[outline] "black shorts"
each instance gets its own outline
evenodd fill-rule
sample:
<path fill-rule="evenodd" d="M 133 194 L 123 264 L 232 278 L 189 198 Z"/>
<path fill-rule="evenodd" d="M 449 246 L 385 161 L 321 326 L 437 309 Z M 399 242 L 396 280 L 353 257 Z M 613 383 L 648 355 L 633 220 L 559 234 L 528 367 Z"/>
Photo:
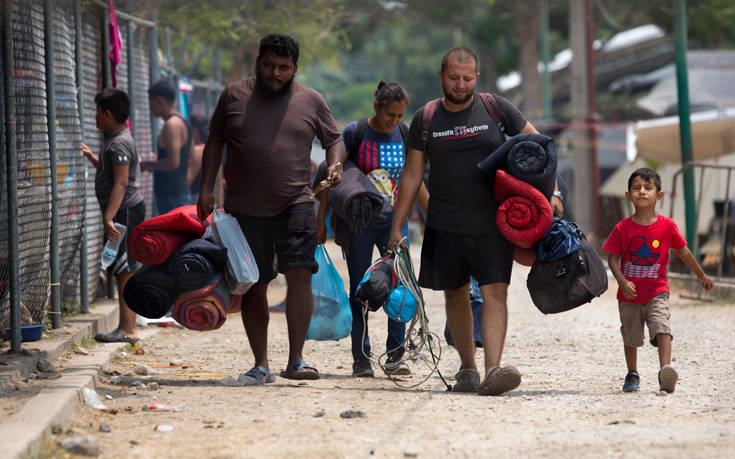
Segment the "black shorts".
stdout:
<path fill-rule="evenodd" d="M 461 287 L 468 283 L 471 275 L 477 280 L 479 285 L 483 285 L 491 283 L 505 283 L 509 285 L 513 261 L 513 245 L 502 236 L 486 235 L 466 235 L 445 232 L 434 228 L 426 227 L 422 247 L 419 283 L 422 287 L 438 290 L 453 290 Z"/>
<path fill-rule="evenodd" d="M 258 284 L 266 284 L 276 277 L 278 272 L 283 273 L 290 269 L 305 268 L 310 269 L 312 273 L 317 272 L 318 266 L 314 258 L 316 245 L 316 229 L 314 207 L 314 202 L 306 202 L 292 205 L 279 215 L 268 217 L 256 217 L 225 209 L 229 213 L 236 217 L 246 239 L 254 255 L 260 274 Z"/>
<path fill-rule="evenodd" d="M 113 222 L 122 224 L 126 226 L 126 231 L 120 244 L 117 256 L 110 268 L 113 275 L 129 272 L 135 272 L 138 267 L 138 262 L 132 259 L 129 255 L 129 247 L 130 235 L 137 226 L 145 220 L 146 211 L 145 202 L 141 202 L 129 208 L 119 209 L 117 213 L 113 218 Z"/>

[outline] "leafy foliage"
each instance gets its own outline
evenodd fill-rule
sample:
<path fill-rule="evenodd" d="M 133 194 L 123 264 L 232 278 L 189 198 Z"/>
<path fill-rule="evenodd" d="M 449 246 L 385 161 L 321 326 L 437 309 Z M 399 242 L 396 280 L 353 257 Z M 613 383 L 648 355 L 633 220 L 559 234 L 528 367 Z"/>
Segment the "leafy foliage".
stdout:
<path fill-rule="evenodd" d="M 194 57 L 203 49 L 220 49 L 223 55 L 222 64 L 226 79 L 238 79 L 247 74 L 252 74 L 259 40 L 268 33 L 285 33 L 293 37 L 299 42 L 301 50 L 300 64 L 311 62 L 317 58 L 328 60 L 335 58 L 339 43 L 345 39 L 345 20 L 347 13 L 347 0 L 251 0 L 236 2 L 228 0 L 159 0 L 157 4 L 159 25 L 164 27 L 168 26 L 175 32 L 172 37 L 173 48 L 180 48 L 186 41 L 188 60 L 182 66 L 184 72 L 193 63 Z M 199 76 L 211 73 L 211 51 L 202 58 Z"/>

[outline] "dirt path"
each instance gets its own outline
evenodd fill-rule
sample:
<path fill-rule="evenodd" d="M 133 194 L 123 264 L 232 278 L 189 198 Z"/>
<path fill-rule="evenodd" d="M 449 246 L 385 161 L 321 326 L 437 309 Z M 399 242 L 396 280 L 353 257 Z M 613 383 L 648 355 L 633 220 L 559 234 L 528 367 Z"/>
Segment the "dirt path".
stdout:
<path fill-rule="evenodd" d="M 729 349 L 735 338 L 735 307 L 688 303 L 673 294 L 674 365 L 681 377 L 674 395 L 657 396 L 657 354 L 650 345 L 640 352 L 641 392 L 624 395 L 620 390 L 625 369 L 613 288 L 594 303 L 557 316 L 544 316 L 532 305 L 525 286 L 526 269 L 516 265 L 510 291 L 510 315 L 504 362 L 516 365 L 524 375 L 520 388 L 502 397 L 492 397 L 448 393 L 436 375 L 417 389 L 403 390 L 384 377 L 352 379 L 349 342 L 306 342 L 305 358 L 320 369 L 322 380 L 300 383 L 280 378 L 265 387 L 222 387 L 219 376 L 188 377 L 175 375 L 185 373 L 237 376 L 252 366 L 252 356 L 238 315 L 232 315 L 220 331 L 201 333 L 179 329 L 165 329 L 142 344 L 144 356 L 122 354 L 105 370 L 122 373 L 124 383 L 133 381 L 133 362 L 192 364 L 188 369 L 159 369 L 166 373 L 142 380 L 146 385 L 155 380 L 159 388 L 104 383 L 97 390 L 115 414 L 82 407 L 62 435 L 51 437 L 43 454 L 64 457 L 55 444 L 68 436 L 89 433 L 99 436 L 103 457 L 159 458 L 204 457 L 436 457 L 545 456 L 732 457 L 735 453 L 735 365 Z M 272 312 L 269 332 L 271 369 L 284 369 L 287 357 L 285 314 Z M 442 296 L 425 290 L 431 329 L 440 335 L 445 321 Z M 371 315 L 371 335 L 375 351 L 383 351 L 386 315 L 380 311 Z M 445 347 L 440 366 L 444 376 L 452 376 L 460 364 L 453 349 Z M 154 402 L 186 407 L 177 412 L 150 412 L 142 409 Z M 281 302 L 286 290 L 278 284 L 270 292 L 272 303 Z M 339 414 L 348 410 L 362 411 L 365 417 L 344 420 Z M 345 266 L 335 247 L 330 247 L 332 258 L 342 271 Z M 157 425 L 173 426 L 172 432 L 155 431 Z M 99 433 L 100 424 L 110 425 L 111 433 Z"/>

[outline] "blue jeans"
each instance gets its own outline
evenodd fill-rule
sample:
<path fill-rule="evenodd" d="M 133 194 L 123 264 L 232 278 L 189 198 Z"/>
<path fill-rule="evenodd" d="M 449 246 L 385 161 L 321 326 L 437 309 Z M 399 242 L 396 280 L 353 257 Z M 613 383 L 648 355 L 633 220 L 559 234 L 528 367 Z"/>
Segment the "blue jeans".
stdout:
<path fill-rule="evenodd" d="M 182 195 L 156 195 L 155 198 L 157 210 L 159 215 L 164 214 L 174 209 L 182 206 L 191 204 L 191 194 L 184 194 Z"/>
<path fill-rule="evenodd" d="M 370 355 L 371 349 L 367 326 L 368 320 L 368 311 L 363 312 L 363 306 L 355 300 L 355 292 L 365 272 L 373 262 L 372 257 L 373 249 L 376 245 L 382 257 L 387 251 L 387 244 L 389 240 L 392 221 L 385 221 L 371 222 L 357 241 L 350 246 L 346 256 L 350 285 L 350 292 L 349 296 L 353 319 L 353 323 L 351 335 L 352 353 L 354 361 L 363 360 L 363 347 L 366 354 Z M 402 356 L 405 349 L 404 345 L 406 324 L 392 319 L 388 317 L 388 334 L 386 342 L 386 350 L 391 351 L 391 355 Z M 404 236 L 408 236 L 408 227 L 406 223 L 401 231 Z"/>

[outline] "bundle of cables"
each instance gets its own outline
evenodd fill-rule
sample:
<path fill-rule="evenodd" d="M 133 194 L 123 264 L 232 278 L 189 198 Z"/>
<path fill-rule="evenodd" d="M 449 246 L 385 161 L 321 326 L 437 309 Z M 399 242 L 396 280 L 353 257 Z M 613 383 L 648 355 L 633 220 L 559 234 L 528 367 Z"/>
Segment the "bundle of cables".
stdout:
<path fill-rule="evenodd" d="M 392 259 L 392 282 L 390 282 L 390 294 L 380 296 L 381 305 L 371 304 L 370 299 L 360 297 L 360 286 L 356 294 L 357 299 L 362 302 L 364 308 L 376 310 L 382 305 L 390 317 L 404 321 L 411 320 L 406 331 L 405 344 L 405 351 L 399 364 L 410 362 L 417 365 L 425 365 L 430 372 L 418 382 L 410 384 L 406 384 L 401 380 L 389 374 L 389 378 L 398 386 L 404 388 L 414 388 L 424 383 L 436 372 L 449 390 L 451 389 L 440 372 L 438 366 L 441 355 L 440 339 L 438 335 L 430 331 L 428 326 L 429 322 L 425 309 L 425 303 L 421 289 L 418 284 L 412 262 L 409 253 L 400 246 L 406 240 L 405 236 L 388 255 L 377 260 L 367 271 L 361 285 L 365 283 L 371 273 L 380 271 L 380 265 L 388 265 L 385 260 Z M 397 297 L 401 298 L 400 305 L 404 304 L 404 299 L 412 296 L 416 303 L 415 313 L 409 318 L 401 315 L 401 308 L 395 309 L 390 307 L 391 299 Z M 385 363 L 390 353 L 399 350 L 395 349 L 388 350 L 376 359 L 367 355 L 363 348 L 363 355 L 382 369 L 388 375 Z M 363 335 L 361 343 L 366 339 Z M 367 327 L 363 327 L 364 334 Z M 381 277 L 381 283 L 385 284 Z"/>

